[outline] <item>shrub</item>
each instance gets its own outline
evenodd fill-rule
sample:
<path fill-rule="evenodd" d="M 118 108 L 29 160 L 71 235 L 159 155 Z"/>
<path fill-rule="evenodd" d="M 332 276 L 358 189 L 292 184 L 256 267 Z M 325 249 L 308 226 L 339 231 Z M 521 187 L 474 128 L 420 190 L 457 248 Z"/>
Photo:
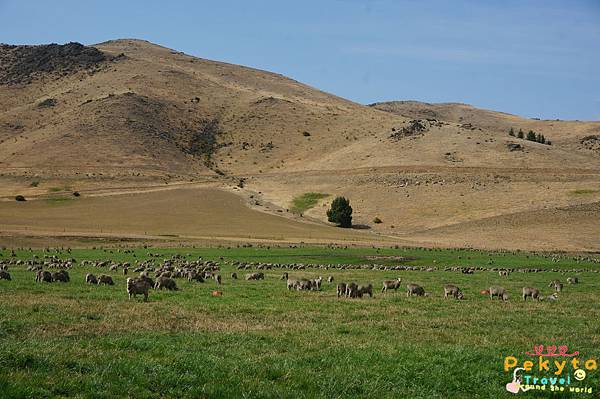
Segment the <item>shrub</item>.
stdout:
<path fill-rule="evenodd" d="M 73 196 L 78 197 L 80 196 L 80 193 L 78 191 L 74 191 L 76 192 L 73 192 Z"/>
<path fill-rule="evenodd" d="M 520 129 L 517 136 L 518 138 L 522 139 L 524 138 L 524 134 L 522 130 L 523 129 Z"/>
<path fill-rule="evenodd" d="M 38 187 L 39 183 L 39 181 L 35 180 L 36 181 L 32 181 L 30 184 L 31 187 Z"/>
<path fill-rule="evenodd" d="M 302 133 L 304 137 L 308 137 L 312 135 L 309 133 L 309 132 L 305 131 Z"/>
<path fill-rule="evenodd" d="M 514 130 L 511 126 L 509 133 L 509 136 L 513 136 L 514 138 L 515 134 Z"/>
<path fill-rule="evenodd" d="M 373 220 L 373 223 L 378 224 L 382 223 L 382 221 L 379 217 L 375 217 Z"/>
<path fill-rule="evenodd" d="M 334 199 L 331 205 L 331 208 L 327 211 L 328 221 L 337 224 L 341 227 L 346 228 L 352 227 L 352 208 L 350 205 L 349 200 L 343 197 L 338 197 Z"/>
<path fill-rule="evenodd" d="M 26 201 L 25 197 L 22 195 L 16 195 L 15 198 L 15 200 L 21 202 Z"/>

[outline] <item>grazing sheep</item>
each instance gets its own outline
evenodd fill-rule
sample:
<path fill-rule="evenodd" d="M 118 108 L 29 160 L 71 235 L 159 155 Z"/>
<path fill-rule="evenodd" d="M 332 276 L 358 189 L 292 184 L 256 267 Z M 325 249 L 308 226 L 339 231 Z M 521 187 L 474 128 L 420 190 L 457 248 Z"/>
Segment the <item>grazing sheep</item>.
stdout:
<path fill-rule="evenodd" d="M 112 277 L 108 275 L 102 274 L 98 276 L 97 283 L 99 285 L 114 285 L 114 283 Z"/>
<path fill-rule="evenodd" d="M 578 284 L 579 282 L 578 277 L 570 277 L 568 278 L 567 279 L 567 283 L 570 284 Z"/>
<path fill-rule="evenodd" d="M 368 284 L 364 285 L 359 285 L 357 288 L 357 294 L 359 298 L 363 298 L 361 297 L 365 294 L 367 294 L 370 296 L 368 297 L 373 297 L 372 286 L 372 284 Z"/>
<path fill-rule="evenodd" d="M 127 290 L 130 300 L 133 296 L 135 298 L 137 294 L 144 294 L 144 301 L 147 302 L 148 300 L 148 293 L 151 286 L 148 281 L 149 280 L 142 277 L 137 278 L 127 278 Z"/>
<path fill-rule="evenodd" d="M 65 282 L 65 283 L 70 281 L 70 277 L 67 271 L 63 270 L 59 270 L 61 271 L 51 273 L 52 277 L 52 280 L 55 282 L 59 281 L 61 282 Z"/>
<path fill-rule="evenodd" d="M 280 279 L 283 280 L 288 280 L 288 273 L 286 272 L 284 272 L 281 277 Z"/>
<path fill-rule="evenodd" d="M 287 282 L 287 288 L 288 290 L 295 289 L 297 284 L 298 284 L 298 280 L 296 279 L 289 279 L 288 277 Z"/>
<path fill-rule="evenodd" d="M 400 286 L 402 279 L 398 278 L 394 280 L 387 280 L 383 281 L 383 286 L 381 292 L 383 293 L 387 291 L 389 289 L 393 289 L 396 291 Z"/>
<path fill-rule="evenodd" d="M 356 283 L 352 282 L 346 285 L 346 297 L 354 298 L 358 296 L 358 286 Z"/>
<path fill-rule="evenodd" d="M 311 281 L 311 285 L 313 290 L 320 290 L 322 281 L 322 277 L 319 277 L 319 278 L 312 280 Z"/>
<path fill-rule="evenodd" d="M 415 295 L 418 296 L 425 296 L 426 294 L 424 288 L 416 284 L 411 283 L 407 285 L 407 291 L 406 293 L 407 297 Z"/>
<path fill-rule="evenodd" d="M 448 298 L 450 296 L 454 297 L 454 298 L 459 300 L 464 299 L 464 296 L 462 292 L 458 286 L 450 284 L 449 284 L 444 287 L 444 298 Z"/>
<path fill-rule="evenodd" d="M 493 299 L 495 296 L 504 301 L 506 301 L 509 299 L 508 295 L 503 287 L 496 286 L 492 286 L 489 290 L 490 299 Z"/>
<path fill-rule="evenodd" d="M 89 284 L 97 284 L 98 282 L 98 281 L 95 275 L 91 273 L 87 273 L 89 274 L 86 274 L 86 283 Z"/>
<path fill-rule="evenodd" d="M 347 286 L 345 282 L 341 282 L 337 284 L 337 297 L 344 296 L 346 295 L 346 288 Z"/>
<path fill-rule="evenodd" d="M 555 292 L 561 292 L 563 288 L 563 284 L 559 281 L 561 280 L 553 280 L 549 283 L 550 284 L 547 286 L 552 287 L 557 291 Z"/>
<path fill-rule="evenodd" d="M 303 279 L 299 279 L 301 280 L 298 280 L 296 285 L 295 287 L 298 291 L 303 290 L 309 290 L 312 288 L 313 284 L 313 280 Z"/>
<path fill-rule="evenodd" d="M 511 273 L 507 270 L 500 270 L 499 273 L 500 276 L 504 276 L 508 277 L 510 274 Z"/>
<path fill-rule="evenodd" d="M 8 271 L 4 270 L 0 270 L 0 280 L 6 280 L 11 281 L 11 277 Z"/>
<path fill-rule="evenodd" d="M 220 274 L 216 274 L 214 277 L 214 279 L 217 284 L 221 284 L 221 276 Z"/>
<path fill-rule="evenodd" d="M 38 282 L 47 282 L 51 283 L 53 281 L 51 272 L 40 270 L 36 273 L 36 276 L 35 281 Z"/>
<path fill-rule="evenodd" d="M 556 292 L 552 294 L 547 297 L 546 300 L 551 301 L 557 301 L 558 299 L 558 295 Z"/>
<path fill-rule="evenodd" d="M 234 279 L 238 279 L 237 273 L 233 272 L 232 274 L 231 272 L 231 278 Z"/>
<path fill-rule="evenodd" d="M 536 300 L 540 301 L 542 298 L 540 297 L 540 293 L 538 289 L 530 287 L 523 287 L 522 292 L 522 297 L 525 302 L 528 297 L 532 297 L 532 300 Z"/>
<path fill-rule="evenodd" d="M 195 271 L 190 271 L 188 274 L 188 282 L 195 281 L 202 283 L 204 282 L 204 278 L 203 278 L 202 274 L 194 272 Z M 237 278 L 237 275 L 236 276 Z"/>
<path fill-rule="evenodd" d="M 264 279 L 264 274 L 261 272 L 257 272 L 253 273 L 250 273 L 245 275 L 245 280 L 259 280 Z"/>
<path fill-rule="evenodd" d="M 125 267 L 123 269 L 123 274 L 125 277 L 128 273 L 128 269 L 129 268 Z"/>
<path fill-rule="evenodd" d="M 163 290 L 161 289 L 165 288 L 169 290 L 178 290 L 176 283 L 172 278 L 160 276 L 157 280 L 154 286 L 154 289 L 158 289 Z"/>
<path fill-rule="evenodd" d="M 332 283 L 334 281 L 334 277 L 330 275 L 329 277 L 328 275 L 327 281 L 328 283 Z"/>

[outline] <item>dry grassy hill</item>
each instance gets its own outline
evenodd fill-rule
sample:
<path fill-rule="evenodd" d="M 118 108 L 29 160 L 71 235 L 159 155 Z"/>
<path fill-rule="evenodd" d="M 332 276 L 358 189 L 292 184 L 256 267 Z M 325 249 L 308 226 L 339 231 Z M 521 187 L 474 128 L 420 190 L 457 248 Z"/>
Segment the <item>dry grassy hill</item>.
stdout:
<path fill-rule="evenodd" d="M 368 228 L 364 240 L 379 240 L 383 234 L 403 243 L 445 245 L 586 250 L 600 249 L 600 244 L 591 237 L 600 233 L 600 218 L 596 204 L 600 202 L 600 123 L 532 120 L 457 104 L 428 104 L 413 102 L 380 103 L 369 106 L 357 104 L 276 74 L 245 67 L 200 59 L 141 40 L 114 40 L 89 47 L 76 44 L 40 46 L 0 46 L 0 195 L 8 205 L 0 210 L 0 224 L 22 225 L 8 216 L 16 193 L 70 210 L 89 215 L 69 195 L 75 189 L 86 197 L 109 196 L 124 192 L 162 192 L 167 185 L 205 184 L 230 190 L 243 178 L 245 183 L 235 190 L 258 214 L 273 213 L 284 219 L 324 223 L 326 204 L 335 194 L 349 196 L 355 209 L 355 222 Z M 330 194 L 301 217 L 287 213 L 293 198 L 309 191 Z M 509 128 L 540 131 L 554 143 L 550 146 L 508 136 Z M 184 223 L 196 223 L 201 211 L 190 206 L 190 218 L 180 217 L 180 231 L 169 225 L 169 234 L 204 235 Z M 39 205 L 31 206 L 30 231 L 37 231 L 35 212 L 43 212 Z M 142 195 L 136 200 L 139 207 L 152 207 L 155 202 Z M 206 211 L 219 207 L 219 201 L 205 201 Z M 520 237 L 537 236 L 538 240 L 511 239 L 513 230 Z M 143 234 L 131 222 L 126 234 Z M 239 221 L 249 232 L 238 236 L 252 236 L 252 225 Z M 578 229 L 584 219 L 591 226 Z M 160 225 L 150 228 L 159 236 Z M 374 217 L 379 217 L 384 223 L 373 224 Z M 278 236 L 275 226 L 268 236 Z M 43 234 L 51 234 L 46 223 Z M 62 234 L 69 228 L 61 225 Z"/>

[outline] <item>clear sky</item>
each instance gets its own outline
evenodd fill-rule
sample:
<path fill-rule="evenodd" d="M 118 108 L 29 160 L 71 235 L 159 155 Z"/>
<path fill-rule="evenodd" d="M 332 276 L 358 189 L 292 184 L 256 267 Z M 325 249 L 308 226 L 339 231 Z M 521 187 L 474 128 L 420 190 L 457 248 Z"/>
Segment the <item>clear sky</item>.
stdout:
<path fill-rule="evenodd" d="M 140 38 L 200 57 L 250 66 L 283 74 L 323 90 L 361 103 L 411 99 L 432 102 L 461 102 L 529 117 L 600 120 L 600 0 L 295 0 L 135 1 L 131 0 L 75 1 L 0 0 L 0 42 L 16 44 L 64 43 L 70 41 L 92 44 L 115 38 Z"/>

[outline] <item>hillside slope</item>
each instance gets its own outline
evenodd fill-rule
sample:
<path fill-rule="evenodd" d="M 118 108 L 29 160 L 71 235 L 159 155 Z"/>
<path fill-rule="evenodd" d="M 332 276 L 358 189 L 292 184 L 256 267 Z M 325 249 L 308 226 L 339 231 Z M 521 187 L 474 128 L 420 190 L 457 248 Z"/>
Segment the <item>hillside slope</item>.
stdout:
<path fill-rule="evenodd" d="M 13 201 L 16 194 L 48 202 L 48 206 L 64 206 L 56 200 L 76 189 L 86 195 L 112 196 L 126 190 L 144 192 L 166 184 L 215 184 L 244 196 L 249 204 L 264 213 L 286 214 L 294 197 L 311 191 L 330 195 L 294 219 L 326 223 L 325 207 L 336 194 L 351 198 L 355 223 L 374 234 L 394 236 L 404 243 L 517 248 L 558 248 L 598 250 L 600 245 L 593 237 L 600 233 L 600 212 L 594 204 L 600 202 L 600 122 L 534 121 L 460 104 L 429 104 L 405 101 L 362 106 L 274 73 L 197 58 L 141 40 L 123 39 L 92 45 L 0 46 L 0 200 Z M 541 144 L 508 136 L 508 129 L 542 132 L 552 145 Z M 540 219 L 550 220 L 569 235 L 559 238 Z M 536 241 L 510 240 L 512 229 L 521 237 L 536 236 Z M 239 219 L 240 229 L 252 236 L 253 226 Z M 153 208 L 149 195 L 134 198 L 148 199 L 136 206 Z M 503 234 L 493 236 L 494 226 L 502 226 Z M 170 231 L 166 234 L 188 234 L 183 225 L 180 231 Z M 16 220 L 0 215 L 0 223 Z M 190 206 L 190 224 L 196 215 Z M 578 229 L 583 219 L 589 227 Z M 43 215 L 44 208 L 30 207 Z M 372 223 L 376 216 L 384 223 Z M 571 236 L 580 231 L 585 237 Z"/>

